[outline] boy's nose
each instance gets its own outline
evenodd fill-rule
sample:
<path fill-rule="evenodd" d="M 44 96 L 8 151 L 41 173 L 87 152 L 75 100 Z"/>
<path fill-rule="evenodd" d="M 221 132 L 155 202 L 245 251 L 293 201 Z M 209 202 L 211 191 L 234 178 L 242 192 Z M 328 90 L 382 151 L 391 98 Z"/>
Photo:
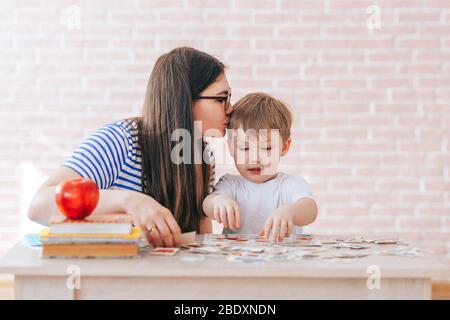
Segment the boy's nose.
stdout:
<path fill-rule="evenodd" d="M 249 154 L 249 162 L 252 164 L 258 164 L 259 162 L 259 158 L 257 150 L 252 150 Z"/>

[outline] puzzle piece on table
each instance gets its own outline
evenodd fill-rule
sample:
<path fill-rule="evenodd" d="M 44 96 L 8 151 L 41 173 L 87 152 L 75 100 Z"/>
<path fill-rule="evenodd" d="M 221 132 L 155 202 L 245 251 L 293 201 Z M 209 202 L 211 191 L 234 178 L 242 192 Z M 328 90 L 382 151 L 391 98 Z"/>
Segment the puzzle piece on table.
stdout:
<path fill-rule="evenodd" d="M 222 253 L 222 252 L 221 248 L 214 247 L 210 246 L 206 246 L 204 245 L 200 247 L 193 247 L 191 248 L 186 252 L 190 253 L 207 254 L 218 254 Z"/>
<path fill-rule="evenodd" d="M 291 247 L 318 247 L 322 246 L 322 244 L 320 240 L 310 237 L 298 237 L 294 240 L 288 240 L 284 242 L 281 243 L 281 245 Z"/>
<path fill-rule="evenodd" d="M 350 243 L 342 242 L 332 246 L 335 248 L 340 249 L 344 248 L 355 249 L 366 249 L 370 247 L 367 245 L 356 243 Z"/>
<path fill-rule="evenodd" d="M 320 238 L 320 242 L 323 244 L 336 244 L 339 242 L 334 238 Z"/>
<path fill-rule="evenodd" d="M 374 240 L 374 243 L 377 244 L 397 244 L 398 242 L 398 240 L 394 239 L 378 239 Z"/>
<path fill-rule="evenodd" d="M 335 258 L 341 258 L 345 259 L 350 258 L 356 258 L 365 257 L 369 255 L 369 253 L 360 252 L 356 252 L 347 251 L 343 252 L 336 252 L 331 255 Z"/>
<path fill-rule="evenodd" d="M 194 243 L 196 235 L 196 231 L 191 231 L 193 232 L 189 232 L 181 234 L 180 239 L 181 245 L 189 245 L 193 243 Z"/>
<path fill-rule="evenodd" d="M 260 257 L 248 256 L 228 256 L 226 261 L 235 262 L 248 263 L 252 263 L 261 264 L 266 262 L 266 260 Z"/>
<path fill-rule="evenodd" d="M 177 248 L 171 248 L 161 247 L 157 247 L 150 251 L 151 256 L 152 255 L 167 256 L 173 256 L 181 249 Z"/>
<path fill-rule="evenodd" d="M 392 255 L 410 257 L 416 257 L 421 256 L 423 255 L 420 249 L 412 247 L 407 248 L 401 247 L 397 247 L 397 248 L 389 250 L 377 252 L 378 254 L 385 255 Z"/>

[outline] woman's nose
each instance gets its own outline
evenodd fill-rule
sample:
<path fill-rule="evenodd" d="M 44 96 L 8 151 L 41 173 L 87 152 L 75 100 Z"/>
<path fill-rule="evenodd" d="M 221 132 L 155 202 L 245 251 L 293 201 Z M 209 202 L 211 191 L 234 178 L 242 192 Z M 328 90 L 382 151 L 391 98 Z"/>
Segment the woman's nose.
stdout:
<path fill-rule="evenodd" d="M 226 111 L 226 113 L 225 111 L 226 115 L 230 115 L 234 110 L 234 107 L 232 103 L 231 105 L 231 101 L 229 105 L 229 106 Z"/>

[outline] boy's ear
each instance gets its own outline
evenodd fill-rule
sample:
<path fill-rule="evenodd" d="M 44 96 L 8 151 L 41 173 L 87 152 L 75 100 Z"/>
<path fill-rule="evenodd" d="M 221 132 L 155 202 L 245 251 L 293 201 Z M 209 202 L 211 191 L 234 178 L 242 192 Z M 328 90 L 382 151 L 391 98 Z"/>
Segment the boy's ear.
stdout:
<path fill-rule="evenodd" d="M 289 151 L 291 146 L 292 141 L 290 137 L 284 142 L 283 143 L 283 144 L 281 152 L 281 156 L 285 156 Z"/>

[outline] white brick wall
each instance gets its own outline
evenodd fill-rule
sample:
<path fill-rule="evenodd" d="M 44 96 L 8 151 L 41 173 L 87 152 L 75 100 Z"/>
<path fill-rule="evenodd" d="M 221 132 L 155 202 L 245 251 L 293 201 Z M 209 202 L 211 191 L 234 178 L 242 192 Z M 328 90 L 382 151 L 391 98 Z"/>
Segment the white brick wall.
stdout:
<path fill-rule="evenodd" d="M 178 45 L 190 45 L 217 56 L 229 66 L 228 75 L 236 99 L 250 91 L 265 91 L 282 98 L 293 107 L 296 119 L 293 131 L 294 143 L 292 151 L 285 159 L 282 170 L 304 175 L 311 183 L 320 206 L 320 218 L 306 231 L 321 233 L 374 233 L 393 234 L 420 242 L 427 250 L 446 257 L 450 262 L 450 175 L 449 171 L 450 79 L 450 0 L 368 1 L 246 1 L 242 0 L 202 1 L 198 0 L 128 1 L 101 0 L 73 1 L 1 0 L 0 5 L 0 104 L 1 110 L 0 147 L 0 257 L 25 231 L 34 229 L 25 218 L 28 201 L 41 181 L 46 178 L 84 137 L 106 122 L 134 115 L 139 112 L 149 74 L 156 57 Z M 367 30 L 368 6 L 376 4 L 381 9 L 381 29 Z M 221 165 L 219 174 L 232 169 L 229 165 Z"/>

